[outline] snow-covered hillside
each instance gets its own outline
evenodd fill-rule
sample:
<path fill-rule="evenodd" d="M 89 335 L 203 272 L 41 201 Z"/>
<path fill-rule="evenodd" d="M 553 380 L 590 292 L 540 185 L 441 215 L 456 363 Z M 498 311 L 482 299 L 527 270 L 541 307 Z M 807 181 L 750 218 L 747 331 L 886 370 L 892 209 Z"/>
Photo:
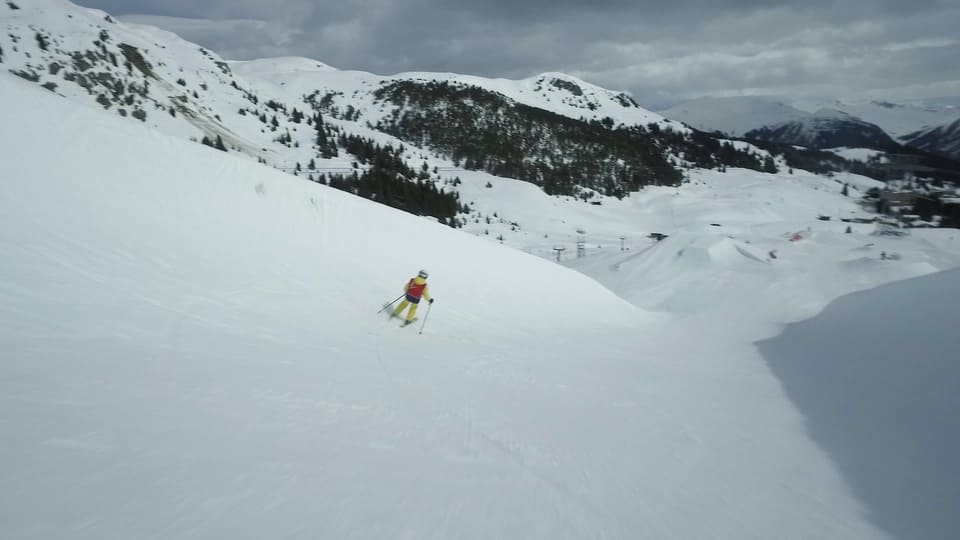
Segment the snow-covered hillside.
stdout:
<path fill-rule="evenodd" d="M 960 298 L 960 272 L 955 270 L 897 283 L 841 298 L 813 319 L 789 326 L 781 335 L 757 345 L 792 400 L 804 413 L 810 435 L 834 457 L 857 495 L 869 505 L 871 519 L 898 538 L 950 539 L 960 533 L 960 521 L 954 512 L 960 497 L 956 481 L 957 457 L 960 453 L 960 371 L 956 366 L 960 339 L 956 324 L 956 307 Z"/>
<path fill-rule="evenodd" d="M 457 194 L 459 163 L 451 163 L 451 152 L 438 150 L 435 142 L 397 138 L 375 123 L 410 112 L 405 104 L 388 102 L 376 92 L 392 84 L 411 82 L 417 85 L 450 84 L 463 88 L 477 88 L 512 107 L 555 114 L 535 130 L 539 138 L 535 145 L 542 155 L 525 155 L 526 163 L 509 162 L 499 174 L 521 179 L 517 165 L 538 171 L 538 185 L 571 175 L 552 170 L 567 159 L 558 152 L 570 139 L 549 143 L 562 119 L 574 119 L 578 129 L 591 122 L 605 127 L 590 127 L 603 138 L 616 126 L 668 128 L 677 133 L 687 133 L 686 128 L 638 106 L 626 93 L 610 91 L 561 73 L 549 73 L 525 80 L 514 81 L 448 74 L 412 73 L 384 77 L 352 71 L 340 71 L 318 61 L 301 58 L 282 58 L 233 63 L 170 33 L 147 26 L 122 23 L 103 12 L 79 7 L 65 0 L 37 0 L 23 7 L 0 7 L 0 22 L 7 32 L 0 36 L 0 63 L 8 71 L 84 106 L 102 109 L 178 137 L 208 144 L 316 180 L 321 175 L 363 173 L 374 161 L 346 147 L 345 137 L 393 149 L 410 170 L 400 175 L 407 181 L 419 180 L 449 194 Z M 588 141 L 579 143 L 605 155 L 584 157 L 585 163 L 602 169 L 588 173 L 578 169 L 576 180 L 584 196 L 617 195 L 637 188 L 636 182 L 676 182 L 681 174 L 666 162 L 678 160 L 659 144 L 620 144 L 618 149 Z M 485 219 L 498 209 L 473 206 L 462 208 L 462 219 Z M 653 159 L 634 149 L 642 146 L 655 149 Z M 483 134 L 487 140 L 504 134 Z M 320 124 L 329 132 L 318 136 Z M 443 218 L 452 225 L 455 216 Z M 564 184 L 562 191 L 576 191 Z"/>
<path fill-rule="evenodd" d="M 32 0 L 21 4 L 8 3 L 0 8 L 0 23 L 3 27 L 0 43 L 3 51 L 1 68 L 39 85 L 78 104 L 104 110 L 185 139 L 221 138 L 225 145 L 247 156 L 274 160 L 277 146 L 254 115 L 237 115 L 239 108 L 253 107 L 249 85 L 232 74 L 227 64 L 216 55 L 165 31 L 154 28 L 120 23 L 104 12 L 80 7 L 64 0 Z"/>
<path fill-rule="evenodd" d="M 315 158 L 311 148 L 313 133 L 308 121 L 290 120 L 293 109 L 312 114 L 303 98 L 310 95 L 330 96 L 332 106 L 354 111 L 345 124 L 352 132 L 362 132 L 366 125 L 391 112 L 375 101 L 371 92 L 386 82 L 407 80 L 454 82 L 481 87 L 516 101 L 576 119 L 599 120 L 609 117 L 619 124 L 645 126 L 653 122 L 682 131 L 683 127 L 638 106 L 627 94 L 607 90 L 564 74 L 552 73 L 517 81 L 448 74 L 410 73 L 385 77 L 361 72 L 336 70 L 319 61 L 301 58 L 279 58 L 245 62 L 226 62 L 216 54 L 155 27 L 120 22 L 103 11 L 83 8 L 65 0 L 34 0 L 0 6 L 0 24 L 5 29 L 0 38 L 0 67 L 79 103 L 135 118 L 166 133 L 196 140 L 220 136 L 228 148 L 281 167 Z M 349 169 L 351 160 L 320 160 L 319 169 Z M 289 132 L 289 142 L 280 139 Z"/>
<path fill-rule="evenodd" d="M 952 122 L 911 133 L 903 137 L 904 142 L 915 147 L 956 159 L 960 159 L 960 118 Z"/>
<path fill-rule="evenodd" d="M 807 434 L 806 411 L 791 399 L 751 342 L 776 335 L 780 323 L 813 315 L 842 293 L 960 265 L 960 249 L 950 231 L 925 231 L 899 240 L 872 237 L 868 226 L 846 235 L 839 224 L 810 217 L 832 205 L 846 214 L 837 185 L 820 177 L 725 175 L 698 178 L 688 190 L 660 188 L 607 213 L 577 215 L 586 231 L 618 231 L 606 220 L 634 219 L 634 231 L 672 229 L 661 243 L 630 237 L 629 251 L 590 245 L 581 269 L 609 286 L 545 260 L 191 143 L 60 98 L 3 73 L 0 176 L 7 182 L 0 203 L 0 393 L 7 441 L 0 449 L 5 537 L 16 538 L 188 537 L 685 538 L 886 538 L 893 528 L 873 516 L 872 499 L 859 495 L 843 463 Z M 434 307 L 420 312 L 425 326 L 404 329 L 375 313 L 420 266 L 430 270 Z M 910 531 L 934 539 L 957 530 L 954 515 L 946 510 Z M 892 453 L 889 462 L 910 471 L 912 454 Z M 561 207 L 562 220 L 593 205 Z M 529 199 L 531 216 L 549 198 Z M 946 460 L 938 470 L 948 477 L 956 464 Z M 890 489 L 906 501 L 919 496 Z"/>
<path fill-rule="evenodd" d="M 341 71 L 308 59 L 271 59 L 230 63 L 233 70 L 255 83 L 266 92 L 280 96 L 290 102 L 302 101 L 303 97 L 316 93 L 322 96 L 330 95 L 331 107 L 356 109 L 356 118 L 364 122 L 375 123 L 392 112 L 374 97 L 373 91 L 388 83 L 397 81 L 444 82 L 476 86 L 495 92 L 520 103 L 576 119 L 599 120 L 609 116 L 619 124 L 645 126 L 651 123 L 669 126 L 682 131 L 683 127 L 639 106 L 629 95 L 604 89 L 564 73 L 546 73 L 524 80 L 491 79 L 469 75 L 415 72 L 384 76 L 358 71 Z"/>

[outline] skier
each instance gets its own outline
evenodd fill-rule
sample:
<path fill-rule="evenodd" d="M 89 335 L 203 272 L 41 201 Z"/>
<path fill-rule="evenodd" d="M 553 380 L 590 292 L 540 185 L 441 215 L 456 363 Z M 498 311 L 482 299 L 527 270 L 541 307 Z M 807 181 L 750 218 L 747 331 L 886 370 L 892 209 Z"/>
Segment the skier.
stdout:
<path fill-rule="evenodd" d="M 428 293 L 426 281 L 428 274 L 425 270 L 420 270 L 417 276 L 409 280 L 405 286 L 405 298 L 397 307 L 393 312 L 393 317 L 398 317 L 409 304 L 410 308 L 404 325 L 408 325 L 414 321 L 419 302 L 421 298 L 425 299 L 432 304 L 434 300 Z"/>

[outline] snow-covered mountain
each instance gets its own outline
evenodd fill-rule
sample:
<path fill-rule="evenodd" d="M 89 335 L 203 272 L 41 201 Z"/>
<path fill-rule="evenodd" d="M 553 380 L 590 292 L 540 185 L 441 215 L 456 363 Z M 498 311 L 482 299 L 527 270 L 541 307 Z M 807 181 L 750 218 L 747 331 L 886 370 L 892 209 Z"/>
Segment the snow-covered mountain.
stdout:
<path fill-rule="evenodd" d="M 55 0 L 1 5 L 0 119 L 0 418 L 6 443 L 0 446 L 0 520 L 5 538 L 533 538 L 820 538 L 824 539 L 955 538 L 960 528 L 953 478 L 960 477 L 957 364 L 945 360 L 956 348 L 959 247 L 956 229 L 915 229 L 910 235 L 879 236 L 858 196 L 883 183 L 844 170 L 830 177 L 784 167 L 786 158 L 743 141 L 727 141 L 678 128 L 575 79 L 554 75 L 498 83 L 436 74 L 379 81 L 296 57 L 235 65 L 164 32 L 114 23 L 108 15 Z M 779 172 L 730 167 L 690 167 L 680 185 L 648 185 L 626 197 L 549 195 L 538 185 L 455 162 L 441 143 L 460 148 L 437 129 L 415 143 L 405 119 L 440 114 L 452 96 L 475 99 L 477 118 L 513 117 L 559 142 L 567 129 L 592 138 L 649 120 L 644 135 L 694 154 L 703 150 L 733 159 L 768 158 Z M 397 172 L 455 191 L 467 206 L 458 230 L 302 178 L 341 169 Z M 421 306 L 419 324 L 404 329 L 378 312 L 419 268 L 428 268 L 434 304 Z M 365 162 L 362 139 L 393 149 Z M 189 141 L 221 138 L 227 153 Z M 300 179 L 272 167 L 304 164 Z M 665 155 L 677 165 L 708 157 Z"/>
<path fill-rule="evenodd" d="M 284 58 L 232 63 L 171 33 L 147 26 L 120 23 L 102 11 L 83 8 L 64 0 L 34 0 L 21 6 L 11 2 L 0 10 L 5 32 L 0 38 L 0 67 L 76 101 L 133 117 L 167 133 L 196 138 L 221 136 L 229 148 L 273 162 L 309 161 L 310 150 L 292 151 L 291 142 L 276 140 L 287 131 L 294 142 L 309 140 L 307 118 L 291 121 L 293 111 L 307 112 L 304 96 L 320 96 L 324 109 L 344 112 L 346 120 L 366 126 L 394 113 L 372 94 L 379 86 L 396 81 L 440 81 L 481 87 L 513 101 L 573 118 L 599 121 L 609 117 L 617 124 L 645 126 L 652 123 L 684 129 L 637 105 L 626 93 L 608 91 L 564 74 L 547 74 L 521 81 L 496 80 L 448 74 L 411 73 L 387 77 L 352 71 L 338 71 L 318 61 L 300 58 Z M 269 122 L 257 121 L 265 113 Z M 329 166 L 344 166 L 342 160 Z"/>
<path fill-rule="evenodd" d="M 709 132 L 719 131 L 732 136 L 743 136 L 746 132 L 762 127 L 805 119 L 809 117 L 810 113 L 796 108 L 779 98 L 768 96 L 743 96 L 739 97 L 717 98 L 704 97 L 682 103 L 658 112 L 668 118 L 683 122 L 698 129 Z"/>
<path fill-rule="evenodd" d="M 911 133 L 951 122 L 960 118 L 960 97 L 945 97 L 943 98 L 894 102 L 886 100 L 853 100 L 847 99 L 808 105 L 812 107 L 837 109 L 879 126 L 895 138 L 899 139 Z"/>
<path fill-rule="evenodd" d="M 951 158 L 960 160 L 960 118 L 950 123 L 922 130 L 903 136 L 902 140 L 908 145 Z"/>
<path fill-rule="evenodd" d="M 843 100 L 825 101 L 793 100 L 772 96 L 744 96 L 724 98 L 701 98 L 682 103 L 659 112 L 668 118 L 679 120 L 700 130 L 724 132 L 734 136 L 743 136 L 820 148 L 854 148 L 859 156 L 871 150 L 896 151 L 895 144 L 903 144 L 955 159 L 955 139 L 951 135 L 951 125 L 960 120 L 960 98 L 945 98 L 897 103 L 886 101 Z"/>
<path fill-rule="evenodd" d="M 782 143 L 820 149 L 841 147 L 854 148 L 864 148 L 892 152 L 898 150 L 898 145 L 878 126 L 863 121 L 840 111 L 824 109 L 801 119 L 785 122 L 748 131 L 743 135 L 749 139 Z"/>
<path fill-rule="evenodd" d="M 249 104 L 252 97 L 248 84 L 234 76 L 225 62 L 214 54 L 162 30 L 119 23 L 104 12 L 79 7 L 64 0 L 32 0 L 21 5 L 12 2 L 0 7 L 0 23 L 5 27 L 0 42 L 3 52 L 0 67 L 77 103 L 106 110 L 180 137 L 197 139 L 221 137 L 223 143 L 250 157 L 275 159 L 277 145 L 268 143 L 256 118 L 238 116 L 236 111 Z"/>
<path fill-rule="evenodd" d="M 684 169 L 740 167 L 771 171 L 777 164 L 798 169 L 814 159 L 794 160 L 773 150 L 733 144 L 692 130 L 637 105 L 626 93 L 607 90 L 562 73 L 548 73 L 518 81 L 449 74 L 411 73 L 389 76 L 334 69 L 324 63 L 299 57 L 228 63 L 209 51 L 155 28 L 121 23 L 101 11 L 80 8 L 64 0 L 36 0 L 25 6 L 0 8 L 0 19 L 7 30 L 0 38 L 0 64 L 6 70 L 68 99 L 140 122 L 170 134 L 206 144 L 346 189 L 355 171 L 360 177 L 356 192 L 417 213 L 427 213 L 455 226 L 496 213 L 496 209 L 472 208 L 461 194 L 462 178 L 444 172 L 466 168 L 529 182 L 552 194 L 602 202 L 603 198 L 622 197 L 647 185 L 677 185 L 684 179 Z"/>
<path fill-rule="evenodd" d="M 705 97 L 683 102 L 672 107 L 658 112 L 668 118 L 684 122 L 703 131 L 719 131 L 736 136 L 741 136 L 752 130 L 807 118 L 821 110 L 839 111 L 857 119 L 877 126 L 894 138 L 899 138 L 918 131 L 945 124 L 960 118 L 960 98 L 945 98 L 894 103 L 889 101 L 844 99 L 827 101 L 819 100 L 790 99 L 782 96 L 736 96 L 720 98 Z"/>
<path fill-rule="evenodd" d="M 947 118 L 957 118 L 960 108 L 952 106 L 953 100 L 946 98 L 937 102 L 897 105 L 886 102 L 833 101 L 818 109 L 809 109 L 816 103 L 794 102 L 767 96 L 749 96 L 728 98 L 702 98 L 678 105 L 661 113 L 670 118 L 681 120 L 697 129 L 725 132 L 757 143 L 770 142 L 828 151 L 847 162 L 833 169 L 868 167 L 875 172 L 860 171 L 878 178 L 884 178 L 884 168 L 911 167 L 918 163 L 928 171 L 937 171 L 939 181 L 957 182 L 960 174 L 960 164 L 955 153 L 956 139 L 949 123 L 911 133 L 905 132 L 907 126 L 920 126 Z M 792 166 L 818 171 L 817 163 L 831 161 L 822 154 L 789 161 Z M 899 134 L 899 140 L 890 135 Z"/>
<path fill-rule="evenodd" d="M 379 88 L 398 81 L 409 81 L 447 83 L 479 87 L 503 96 L 517 103 L 552 112 L 565 117 L 598 121 L 610 117 L 618 124 L 644 126 L 652 123 L 682 131 L 683 127 L 639 106 L 628 94 L 604 89 L 564 73 L 546 73 L 524 80 L 491 79 L 467 75 L 419 72 L 382 76 L 366 72 L 337 70 L 307 59 L 268 59 L 230 63 L 236 72 L 292 100 L 316 93 L 321 97 L 328 96 L 328 107 L 344 110 L 352 106 L 358 119 L 374 124 L 389 117 L 392 113 L 376 95 Z"/>

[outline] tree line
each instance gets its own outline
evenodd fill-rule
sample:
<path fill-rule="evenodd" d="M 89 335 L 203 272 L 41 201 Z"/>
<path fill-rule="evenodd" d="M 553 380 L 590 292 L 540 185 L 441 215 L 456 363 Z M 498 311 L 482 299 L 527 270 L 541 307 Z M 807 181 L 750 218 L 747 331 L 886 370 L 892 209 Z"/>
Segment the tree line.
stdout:
<path fill-rule="evenodd" d="M 579 187 L 591 188 L 603 194 L 621 197 L 646 185 L 676 185 L 682 181 L 683 173 L 670 163 L 654 140 L 643 131 L 608 128 L 598 121 L 587 122 L 517 103 L 501 95 L 473 85 L 434 81 L 396 81 L 377 89 L 375 97 L 395 104 L 394 114 L 373 127 L 420 147 L 428 147 L 467 169 L 483 170 L 495 175 L 528 181 L 542 187 L 547 193 L 573 195 Z"/>
<path fill-rule="evenodd" d="M 403 147 L 395 148 L 391 145 L 380 145 L 369 139 L 353 135 L 341 134 L 337 141 L 340 147 L 357 159 L 357 170 L 349 174 L 320 174 L 317 181 L 338 189 L 417 215 L 435 217 L 439 221 L 452 227 L 462 226 L 457 214 L 470 212 L 467 207 L 461 204 L 457 192 L 447 192 L 409 167 L 403 159 Z"/>

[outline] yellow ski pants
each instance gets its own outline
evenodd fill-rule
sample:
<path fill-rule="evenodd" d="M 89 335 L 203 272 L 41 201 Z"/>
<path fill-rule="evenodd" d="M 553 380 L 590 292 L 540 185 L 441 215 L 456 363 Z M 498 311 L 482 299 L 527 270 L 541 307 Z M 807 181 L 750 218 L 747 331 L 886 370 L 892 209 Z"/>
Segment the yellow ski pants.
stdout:
<path fill-rule="evenodd" d="M 400 316 L 404 309 L 409 305 L 410 307 L 409 311 L 405 319 L 409 322 L 415 318 L 416 312 L 418 308 L 418 304 L 409 302 L 408 300 L 404 299 L 397 307 L 393 312 L 394 316 Z"/>

